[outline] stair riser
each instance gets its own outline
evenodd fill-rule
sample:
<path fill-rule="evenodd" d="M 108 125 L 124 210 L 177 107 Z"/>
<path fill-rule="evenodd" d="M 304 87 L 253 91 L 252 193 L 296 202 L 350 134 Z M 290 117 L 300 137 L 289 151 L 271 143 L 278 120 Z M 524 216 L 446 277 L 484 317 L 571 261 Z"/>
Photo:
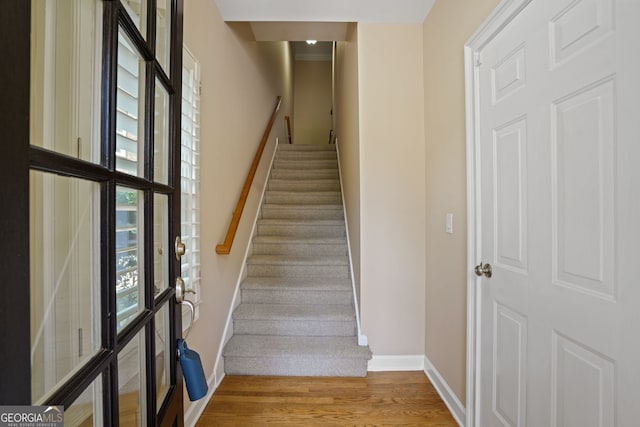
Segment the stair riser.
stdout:
<path fill-rule="evenodd" d="M 248 275 L 262 277 L 276 277 L 280 276 L 289 277 L 310 277 L 308 276 L 331 278 L 340 278 L 345 279 L 349 277 L 349 271 L 347 266 L 319 266 L 297 265 L 275 265 L 253 264 L 247 266 Z"/>
<path fill-rule="evenodd" d="M 262 319 L 258 320 L 238 319 L 234 319 L 234 334 L 263 335 L 296 336 L 330 336 L 355 337 L 356 330 L 354 321 L 302 321 L 270 320 Z"/>
<path fill-rule="evenodd" d="M 278 149 L 280 152 L 285 151 L 336 151 L 336 144 L 305 144 L 301 143 L 291 144 L 286 144 L 282 143 L 278 145 Z"/>
<path fill-rule="evenodd" d="M 337 153 L 334 151 L 324 150 L 326 151 L 279 151 L 276 156 L 276 159 L 281 160 L 337 160 Z"/>
<path fill-rule="evenodd" d="M 299 255 L 306 256 L 348 256 L 347 248 L 345 244 L 281 244 L 259 243 L 253 243 L 253 254 L 268 255 L 272 255 L 295 256 Z"/>
<path fill-rule="evenodd" d="M 339 291 L 306 291 L 276 290 L 246 289 L 241 291 L 242 304 L 294 304 L 298 305 L 311 304 L 344 305 L 351 305 L 351 299 L 352 295 L 351 290 Z"/>
<path fill-rule="evenodd" d="M 285 169 L 273 169 L 271 175 L 272 179 L 297 180 L 304 180 L 327 179 L 338 179 L 339 174 L 337 169 L 315 169 L 307 170 Z"/>
<path fill-rule="evenodd" d="M 265 203 L 271 204 L 298 205 L 336 204 L 341 204 L 342 202 L 341 197 L 339 192 L 331 193 L 320 193 L 316 194 L 312 193 L 282 193 L 267 191 L 265 195 Z"/>
<path fill-rule="evenodd" d="M 338 165 L 337 160 L 281 160 L 275 159 L 273 168 L 278 169 L 292 169 L 296 170 L 323 169 L 328 169 L 337 170 Z"/>
<path fill-rule="evenodd" d="M 331 209 L 324 209 L 320 207 L 316 209 L 303 209 L 292 207 L 290 208 L 265 205 L 262 209 L 262 219 L 307 219 L 324 220 L 343 219 L 343 212 L 341 208 Z"/>
<path fill-rule="evenodd" d="M 332 180 L 325 180 L 323 181 L 317 180 L 297 181 L 291 180 L 271 180 L 267 188 L 272 191 L 304 192 L 323 191 L 340 191 L 340 187 L 339 182 Z"/>
<path fill-rule="evenodd" d="M 225 356 L 225 372 L 229 375 L 262 375 L 285 376 L 327 376 L 350 377 L 363 377 L 367 375 L 367 363 L 361 359 L 339 358 L 292 358 L 288 357 L 268 358 L 242 357 L 235 357 Z"/>
<path fill-rule="evenodd" d="M 259 224 L 257 228 L 258 235 L 269 236 L 305 237 L 341 237 L 345 236 L 345 226 L 334 226 L 320 225 L 316 226 L 312 225 L 288 225 L 266 224 Z"/>

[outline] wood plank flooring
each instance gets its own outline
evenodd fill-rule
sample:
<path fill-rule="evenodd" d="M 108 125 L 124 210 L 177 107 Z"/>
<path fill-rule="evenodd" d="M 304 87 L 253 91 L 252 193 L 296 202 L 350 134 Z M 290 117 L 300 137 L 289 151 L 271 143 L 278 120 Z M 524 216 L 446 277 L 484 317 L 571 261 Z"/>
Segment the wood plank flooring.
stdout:
<path fill-rule="evenodd" d="M 458 426 L 449 411 L 423 372 L 370 372 L 366 378 L 228 376 L 224 378 L 199 420 L 197 426 L 357 426 Z"/>

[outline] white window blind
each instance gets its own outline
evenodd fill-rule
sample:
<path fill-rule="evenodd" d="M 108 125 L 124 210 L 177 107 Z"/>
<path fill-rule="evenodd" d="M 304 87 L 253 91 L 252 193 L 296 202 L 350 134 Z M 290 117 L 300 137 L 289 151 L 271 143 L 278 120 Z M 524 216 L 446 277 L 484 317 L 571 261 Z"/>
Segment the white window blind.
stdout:
<path fill-rule="evenodd" d="M 143 137 L 144 97 L 144 61 L 121 28 L 118 35 L 118 65 L 116 105 L 116 169 L 132 175 L 137 175 L 142 169 L 142 159 L 139 155 Z M 138 190 L 119 186 L 116 193 L 116 277 L 117 321 L 119 330 L 127 324 L 142 308 L 143 299 L 140 294 L 143 277 L 139 267 L 142 262 L 138 248 L 142 246 L 142 200 Z"/>
<path fill-rule="evenodd" d="M 197 305 L 200 301 L 200 196 L 200 67 L 199 63 L 192 53 L 185 47 L 183 51 L 181 142 L 181 229 L 182 239 L 187 248 L 186 254 L 182 258 L 181 267 L 182 275 L 187 290 L 193 290 L 195 294 L 188 293 L 187 297 Z M 196 319 L 199 311 L 196 307 Z M 183 320 L 184 327 L 188 326 Z M 188 317 L 186 321 L 191 321 Z"/>

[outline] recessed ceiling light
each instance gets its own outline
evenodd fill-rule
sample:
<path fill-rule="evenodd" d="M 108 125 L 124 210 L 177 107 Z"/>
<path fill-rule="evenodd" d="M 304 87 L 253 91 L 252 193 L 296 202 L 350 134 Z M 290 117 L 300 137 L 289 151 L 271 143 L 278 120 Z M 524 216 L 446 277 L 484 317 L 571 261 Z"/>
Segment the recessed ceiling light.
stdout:
<path fill-rule="evenodd" d="M 317 40 L 306 40 L 306 43 L 309 45 L 315 45 L 317 42 Z"/>

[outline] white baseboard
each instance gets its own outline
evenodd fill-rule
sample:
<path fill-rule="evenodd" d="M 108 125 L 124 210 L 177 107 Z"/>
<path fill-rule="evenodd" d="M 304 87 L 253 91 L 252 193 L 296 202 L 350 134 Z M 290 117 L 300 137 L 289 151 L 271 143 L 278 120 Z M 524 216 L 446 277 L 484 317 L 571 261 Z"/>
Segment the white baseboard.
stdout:
<path fill-rule="evenodd" d="M 453 392 L 447 383 L 430 361 L 428 357 L 424 356 L 424 371 L 427 376 L 438 393 L 445 403 L 454 418 L 460 427 L 465 427 L 466 411 L 464 406 Z"/>
<path fill-rule="evenodd" d="M 224 373 L 222 376 L 216 376 L 215 372 L 207 379 L 208 389 L 206 396 L 191 404 L 189 408 L 184 414 L 184 425 L 187 427 L 194 427 L 201 416 L 210 400 L 224 377 Z M 183 395 L 187 396 L 186 388 Z"/>
<path fill-rule="evenodd" d="M 368 371 L 374 372 L 377 371 L 420 371 L 424 370 L 424 355 L 396 355 L 388 356 L 380 355 L 378 356 L 374 355 L 371 360 L 368 361 Z"/>

